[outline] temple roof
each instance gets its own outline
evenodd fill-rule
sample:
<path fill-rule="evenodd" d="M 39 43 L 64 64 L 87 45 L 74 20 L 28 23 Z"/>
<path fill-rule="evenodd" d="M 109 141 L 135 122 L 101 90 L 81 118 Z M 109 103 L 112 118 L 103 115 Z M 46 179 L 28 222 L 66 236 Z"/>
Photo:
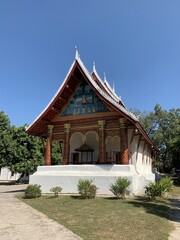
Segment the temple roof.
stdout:
<path fill-rule="evenodd" d="M 122 107 L 122 103 L 121 101 L 117 96 L 116 94 L 111 92 L 110 89 L 110 85 L 108 84 L 107 86 L 107 80 L 103 83 L 99 76 L 98 75 L 96 71 L 95 72 L 96 76 L 97 75 L 99 82 L 99 84 L 93 79 L 92 74 L 90 74 L 84 64 L 80 58 L 80 57 L 77 53 L 75 59 L 79 64 L 82 69 L 86 75 L 88 79 L 93 86 L 100 94 L 100 95 L 113 105 L 124 113 L 132 118 L 136 121 L 138 121 L 137 117 L 129 111 L 128 111 L 124 105 Z"/>
<path fill-rule="evenodd" d="M 108 106 L 121 114 L 121 116 L 127 119 L 136 126 L 145 138 L 150 144 L 154 145 L 140 124 L 137 117 L 132 113 L 128 111 L 121 99 L 117 95 L 110 85 L 105 77 L 103 81 L 98 74 L 95 67 L 95 63 L 93 66 L 93 72 L 91 73 L 88 71 L 81 59 L 77 49 L 76 50 L 75 58 L 64 80 L 54 96 L 46 107 L 32 123 L 27 129 L 28 133 L 33 135 L 40 136 L 46 128 L 47 124 L 50 124 L 53 118 L 57 113 L 61 113 L 64 106 L 69 100 L 70 96 L 74 95 L 83 77 L 92 88 L 100 99 Z"/>

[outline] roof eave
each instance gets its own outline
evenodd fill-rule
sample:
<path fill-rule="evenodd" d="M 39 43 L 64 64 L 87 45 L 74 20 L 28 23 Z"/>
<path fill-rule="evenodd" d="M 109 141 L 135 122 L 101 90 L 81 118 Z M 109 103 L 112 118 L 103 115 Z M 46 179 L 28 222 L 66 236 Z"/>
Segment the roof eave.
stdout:
<path fill-rule="evenodd" d="M 147 134 L 143 127 L 142 126 L 139 122 L 136 122 L 135 125 L 138 130 L 139 130 L 142 135 L 151 146 L 151 149 L 152 147 L 155 151 L 159 151 L 159 150 L 155 145 L 154 143 Z"/>
<path fill-rule="evenodd" d="M 53 105 L 56 101 L 63 89 L 66 84 L 66 82 L 67 82 L 70 75 L 76 63 L 76 59 L 75 59 L 72 64 L 64 80 L 59 88 L 49 103 L 38 116 L 27 128 L 27 130 L 26 128 L 27 133 L 31 133 L 32 128 L 40 121 L 49 110 L 49 109 L 53 107 Z"/>

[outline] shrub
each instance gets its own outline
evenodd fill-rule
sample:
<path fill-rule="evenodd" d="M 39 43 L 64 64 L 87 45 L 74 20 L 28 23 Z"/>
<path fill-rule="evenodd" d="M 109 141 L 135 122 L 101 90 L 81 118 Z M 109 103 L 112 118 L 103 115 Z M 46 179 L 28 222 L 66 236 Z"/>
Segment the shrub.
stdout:
<path fill-rule="evenodd" d="M 78 191 L 81 196 L 81 198 L 86 199 L 90 199 L 95 198 L 97 190 L 97 188 L 93 183 L 92 185 L 92 180 L 86 179 L 80 179 L 78 183 Z"/>
<path fill-rule="evenodd" d="M 41 196 L 41 188 L 40 190 L 41 186 L 40 185 L 34 184 L 35 185 L 31 184 L 25 189 L 25 198 L 29 198 L 27 199 L 33 198 L 37 198 Z"/>
<path fill-rule="evenodd" d="M 59 193 L 61 193 L 62 189 L 61 187 L 57 186 L 52 188 L 51 187 L 50 191 L 53 192 L 55 197 L 58 197 Z"/>
<path fill-rule="evenodd" d="M 163 192 L 163 188 L 161 184 L 159 183 L 161 182 L 153 182 L 155 183 L 151 183 L 147 186 L 145 186 L 145 192 L 148 197 L 153 200 L 157 197 L 162 197 Z"/>
<path fill-rule="evenodd" d="M 171 178 L 167 177 L 163 178 L 161 178 L 160 183 L 162 185 L 164 193 L 165 192 L 171 192 L 173 189 L 173 180 Z"/>
<path fill-rule="evenodd" d="M 129 189 L 128 189 L 131 183 L 131 181 L 125 178 L 118 177 L 120 178 L 117 178 L 114 184 L 111 184 L 109 190 L 118 198 L 120 198 L 125 199 L 125 195 L 129 195 L 130 193 Z"/>
<path fill-rule="evenodd" d="M 173 190 L 173 182 L 170 178 L 166 177 L 167 178 L 161 178 L 158 182 L 150 183 L 149 186 L 147 186 L 145 187 L 146 191 L 146 195 L 152 199 L 153 201 L 156 197 L 160 197 L 160 198 L 164 196 L 164 194 L 169 192 Z"/>

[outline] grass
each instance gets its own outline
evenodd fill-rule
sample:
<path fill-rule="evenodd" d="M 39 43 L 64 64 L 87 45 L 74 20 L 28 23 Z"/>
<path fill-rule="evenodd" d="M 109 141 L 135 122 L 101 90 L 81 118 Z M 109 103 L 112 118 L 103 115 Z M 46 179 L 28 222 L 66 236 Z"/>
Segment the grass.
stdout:
<path fill-rule="evenodd" d="M 175 185 L 174 184 L 174 188 L 172 194 L 171 192 L 171 197 L 174 198 L 180 197 L 180 183 Z"/>
<path fill-rule="evenodd" d="M 163 240 L 168 239 L 168 233 L 172 230 L 172 226 L 168 220 L 169 205 L 167 200 L 161 200 L 153 202 L 149 202 L 142 198 L 125 200 L 119 200 L 112 198 L 99 198 L 88 200 L 82 200 L 77 197 L 63 196 L 56 198 L 49 196 L 45 196 L 35 199 L 21 199 L 26 203 L 45 214 L 50 218 L 55 220 L 86 240 L 91 240 L 96 239 L 100 240 L 105 239 L 125 240 L 129 239 L 138 240 Z"/>

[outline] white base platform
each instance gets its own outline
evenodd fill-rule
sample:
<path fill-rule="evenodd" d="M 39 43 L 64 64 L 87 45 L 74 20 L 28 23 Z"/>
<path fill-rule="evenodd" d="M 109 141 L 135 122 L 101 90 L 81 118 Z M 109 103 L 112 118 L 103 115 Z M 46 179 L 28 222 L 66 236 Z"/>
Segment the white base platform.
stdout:
<path fill-rule="evenodd" d="M 0 171 L 0 181 L 15 181 L 19 179 L 21 175 L 20 173 L 15 173 L 13 176 L 12 173 L 9 167 L 3 167 L 5 168 L 1 168 Z"/>
<path fill-rule="evenodd" d="M 132 194 L 139 194 L 144 192 L 144 186 L 148 185 L 149 182 L 155 181 L 155 175 L 152 173 L 144 175 L 139 175 L 135 170 L 134 165 L 57 165 L 55 166 L 39 166 L 37 170 L 34 174 L 30 176 L 29 184 L 37 184 L 41 185 L 41 189 L 43 193 L 50 193 L 50 188 L 57 186 L 61 186 L 63 190 L 62 189 L 62 193 L 78 193 L 77 186 L 79 179 L 92 179 L 94 184 L 96 185 L 98 189 L 97 194 L 108 194 L 113 195 L 109 190 L 109 185 L 113 183 L 118 177 L 124 177 L 130 180 L 131 182 L 130 190 Z"/>

